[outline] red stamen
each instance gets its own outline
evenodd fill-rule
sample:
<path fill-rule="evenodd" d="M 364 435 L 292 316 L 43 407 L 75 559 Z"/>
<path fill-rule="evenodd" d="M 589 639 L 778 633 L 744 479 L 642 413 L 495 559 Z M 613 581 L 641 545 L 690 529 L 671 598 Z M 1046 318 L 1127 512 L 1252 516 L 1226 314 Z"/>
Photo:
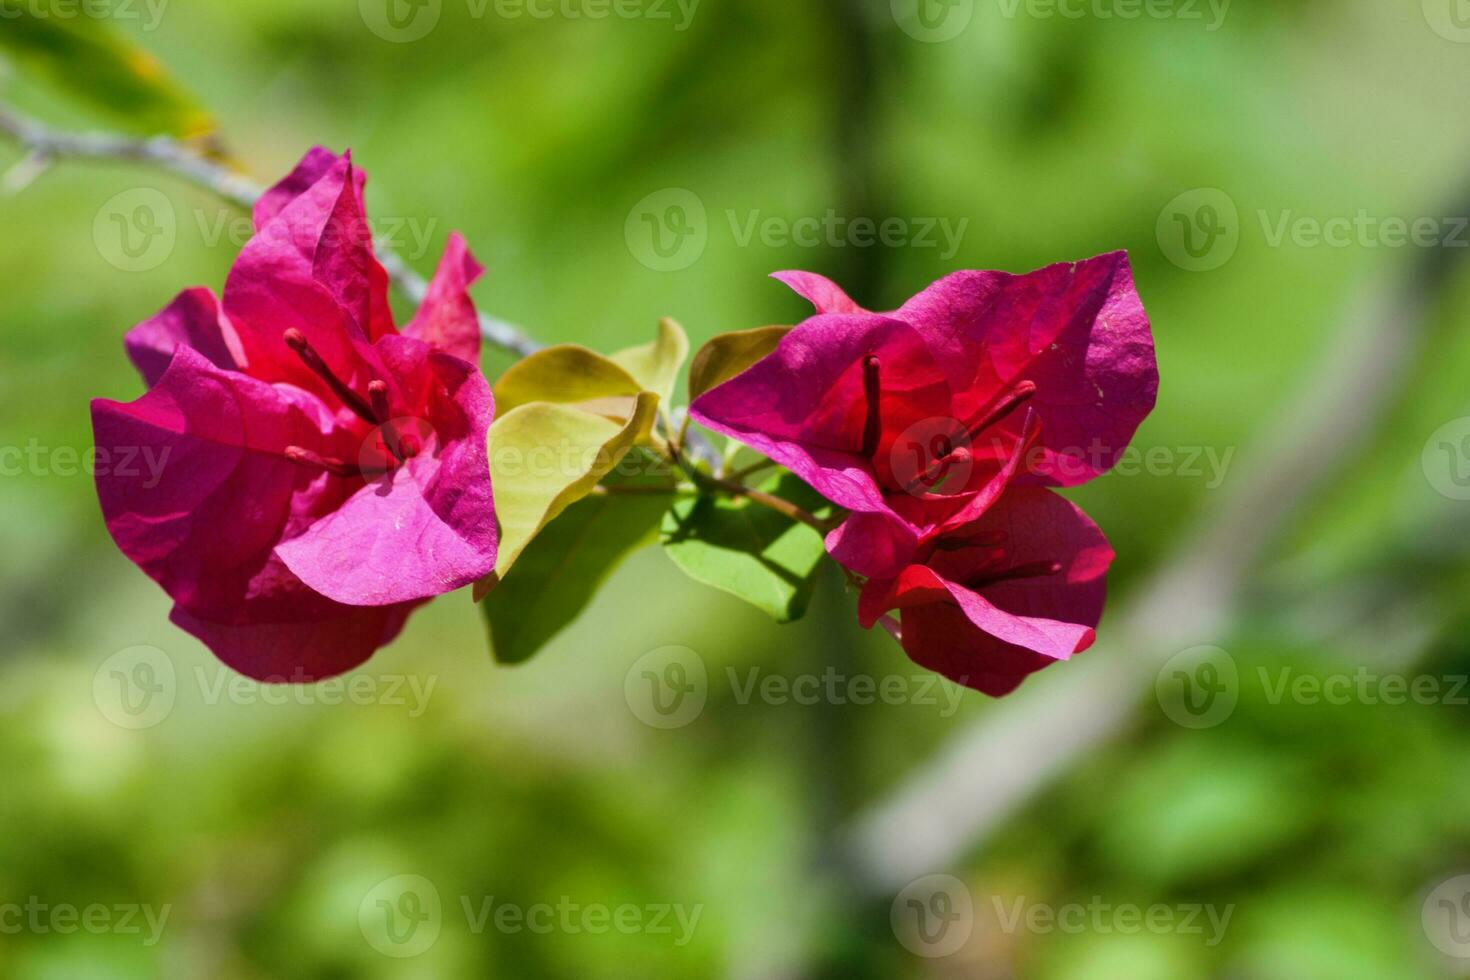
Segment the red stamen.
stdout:
<path fill-rule="evenodd" d="M 324 456 L 302 447 L 293 445 L 285 448 L 284 457 L 291 462 L 306 468 L 325 471 L 339 477 L 348 478 L 361 476 L 362 472 L 359 468 L 336 458 Z"/>
<path fill-rule="evenodd" d="M 312 346 L 303 333 L 295 328 L 288 328 L 283 335 L 283 340 L 298 356 L 308 368 L 321 377 L 347 408 L 371 425 L 379 424 L 372 408 L 355 392 L 339 379 Z"/>
<path fill-rule="evenodd" d="M 881 435 L 881 412 L 880 397 L 881 391 L 880 362 L 876 355 L 870 354 L 864 357 L 862 364 L 864 393 L 866 412 L 862 441 L 861 456 L 870 457 L 877 451 Z"/>
<path fill-rule="evenodd" d="M 389 399 L 388 388 L 385 382 L 375 379 L 368 384 L 368 393 L 371 407 L 379 423 L 386 423 L 391 417 L 391 411 Z"/>
<path fill-rule="evenodd" d="M 931 462 L 928 467 L 914 478 L 906 489 L 910 493 L 919 494 L 930 490 L 944 478 L 952 467 L 958 464 L 966 465 L 972 462 L 974 456 L 968 446 L 959 446 L 952 449 L 948 454 Z"/>
<path fill-rule="evenodd" d="M 974 422 L 967 427 L 967 433 L 973 440 L 980 432 L 1001 421 L 1018 407 L 1028 401 L 1035 394 L 1037 387 L 1033 382 L 1026 380 L 1020 382 L 1004 393 L 999 400 Z"/>
<path fill-rule="evenodd" d="M 404 461 L 416 457 L 421 451 L 422 447 L 417 437 L 411 434 L 405 433 L 399 437 L 398 448 L 400 459 Z"/>

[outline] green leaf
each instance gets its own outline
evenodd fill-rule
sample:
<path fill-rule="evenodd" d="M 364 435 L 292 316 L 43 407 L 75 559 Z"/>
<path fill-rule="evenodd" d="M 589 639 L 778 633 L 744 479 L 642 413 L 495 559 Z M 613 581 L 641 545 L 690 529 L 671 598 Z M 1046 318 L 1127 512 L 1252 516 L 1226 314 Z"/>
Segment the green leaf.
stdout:
<path fill-rule="evenodd" d="M 626 369 L 611 359 L 581 345 L 563 344 L 543 349 L 523 359 L 507 369 L 494 386 L 497 413 L 502 415 L 522 406 L 533 403 L 576 404 L 637 395 L 646 388 Z"/>
<path fill-rule="evenodd" d="M 658 325 L 658 334 L 655 340 L 647 344 L 629 348 L 611 355 L 612 360 L 627 370 L 647 390 L 657 393 L 665 406 L 671 402 L 678 374 L 689 351 L 689 341 L 683 328 L 671 318 L 662 318 Z"/>
<path fill-rule="evenodd" d="M 504 575 L 536 534 L 570 505 L 588 494 L 603 476 L 611 472 L 634 445 L 648 437 L 657 404 L 657 396 L 645 392 L 636 397 L 630 419 L 620 423 L 573 406 L 540 402 L 521 406 L 496 419 L 489 431 L 488 450 L 500 535 L 496 572 L 476 588 L 477 600 Z"/>
<path fill-rule="evenodd" d="M 694 357 L 689 370 L 689 396 L 691 400 L 738 374 L 774 350 L 778 343 L 792 328 L 788 326 L 773 325 L 717 335 L 702 346 Z"/>
<path fill-rule="evenodd" d="M 150 135 L 165 134 L 186 139 L 206 136 L 214 129 L 209 115 L 172 79 L 153 56 L 136 45 L 110 23 L 96 17 L 79 15 L 78 5 L 68 0 L 0 0 L 0 47 L 23 70 L 137 132 Z"/>
<path fill-rule="evenodd" d="M 496 660 L 509 664 L 525 662 L 580 615 L 607 577 L 634 551 L 656 540 L 657 527 L 674 496 L 671 488 L 665 493 L 616 493 L 587 497 L 573 504 L 547 526 L 525 547 L 513 568 L 481 603 Z"/>
<path fill-rule="evenodd" d="M 778 622 L 791 622 L 803 616 L 809 603 L 824 553 L 823 537 L 813 528 L 746 499 L 704 496 L 677 502 L 664 518 L 660 534 L 665 551 L 682 570 L 697 580 L 730 593 L 764 610 Z M 820 517 L 830 512 L 832 506 L 790 473 L 771 476 L 759 489 L 795 503 Z"/>

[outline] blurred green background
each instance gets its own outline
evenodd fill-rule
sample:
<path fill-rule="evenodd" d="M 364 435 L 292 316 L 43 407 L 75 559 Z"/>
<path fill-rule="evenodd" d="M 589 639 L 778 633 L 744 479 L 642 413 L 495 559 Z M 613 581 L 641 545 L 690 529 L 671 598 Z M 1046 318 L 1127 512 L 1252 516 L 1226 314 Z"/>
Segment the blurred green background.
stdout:
<path fill-rule="evenodd" d="M 1178 708 L 1143 687 L 1128 731 L 1088 752 L 947 868 L 973 896 L 973 931 L 950 956 L 915 956 L 889 922 L 894 892 L 862 894 L 824 859 L 853 816 L 918 772 L 947 741 L 1005 707 L 969 693 L 958 704 L 801 705 L 747 697 L 729 680 L 821 674 L 911 679 L 920 673 L 886 636 L 863 633 L 835 575 L 823 581 L 809 617 L 790 627 L 684 578 L 656 548 L 634 556 L 575 624 L 528 665 L 496 667 L 467 594 L 440 598 L 359 671 L 366 695 L 338 705 L 234 680 L 199 644 L 167 624 L 168 599 L 110 544 L 89 477 L 65 460 L 91 446 L 88 399 L 137 395 L 121 334 L 188 285 L 220 286 L 240 240 L 227 232 L 237 213 L 174 179 L 130 165 L 64 162 L 0 203 L 0 446 L 39 448 L 0 485 L 0 977 L 1020 977 L 1047 980 L 1397 980 L 1470 974 L 1421 915 L 1428 894 L 1470 867 L 1470 733 L 1463 693 L 1402 705 L 1275 696 L 1260 676 L 1404 675 L 1445 681 L 1470 674 L 1468 504 L 1456 499 L 1470 426 L 1436 431 L 1470 413 L 1470 275 L 1413 278 L 1429 250 L 1356 228 L 1332 244 L 1275 229 L 1301 218 L 1431 219 L 1448 236 L 1470 178 L 1470 36 L 1457 0 L 1286 0 L 1138 6 L 1119 0 L 1056 7 L 998 0 L 851 3 L 760 0 L 646 3 L 597 19 L 577 0 L 540 19 L 506 4 L 194 0 L 108 7 L 119 36 L 154 55 L 214 118 L 220 141 L 253 176 L 274 180 L 312 143 L 351 149 L 369 175 L 369 211 L 425 274 L 452 228 L 463 231 L 488 270 L 476 301 L 541 338 L 612 349 L 647 340 L 659 315 L 679 318 L 694 338 L 804 316 L 803 304 L 765 274 L 797 267 L 834 275 L 865 305 L 886 309 L 953 268 L 1025 269 L 1127 247 L 1159 346 L 1161 396 L 1136 445 L 1229 458 L 1224 474 L 1179 465 L 1110 475 L 1073 493 L 1116 545 L 1112 614 L 1293 425 L 1290 394 L 1331 369 L 1347 323 L 1397 280 L 1412 283 L 1390 313 L 1424 324 L 1383 341 L 1383 356 L 1407 356 L 1407 381 L 1249 575 L 1240 616 L 1193 642 L 1226 648 L 1241 676 L 1235 712 L 1207 729 L 1175 724 Z M 15 56 L 0 90 L 6 103 L 64 128 L 139 126 L 120 85 L 87 57 L 55 70 L 51 56 Z M 670 644 L 695 650 L 711 678 L 704 711 L 676 730 L 644 725 L 624 691 L 638 658 Z M 530 931 L 479 920 L 485 904 L 699 909 L 693 930 Z M 1224 931 L 1033 928 L 1008 922 L 1016 903 L 1057 911 L 1073 904 L 1232 910 Z M 171 705 L 138 729 L 120 723 L 109 658 L 139 645 L 157 647 L 172 668 Z M 744 231 L 752 220 L 824 217 L 902 219 L 905 241 L 863 248 L 841 238 L 811 246 Z M 27 904 L 169 907 L 161 933 L 15 926 Z M 372 931 L 402 875 L 425 878 L 441 902 L 431 946 L 406 951 Z M 173 245 L 139 259 L 121 252 L 108 215 L 142 187 L 164 195 L 173 214 Z M 698 200 L 695 245 L 665 261 L 640 237 L 642 201 Z M 1189 253 L 1176 213 L 1205 226 L 1210 188 L 1226 234 Z M 965 228 L 955 251 L 920 240 L 927 218 Z M 1041 703 L 1061 666 L 1026 685 Z M 1131 650 L 1102 644 L 1091 656 L 1127 660 Z"/>

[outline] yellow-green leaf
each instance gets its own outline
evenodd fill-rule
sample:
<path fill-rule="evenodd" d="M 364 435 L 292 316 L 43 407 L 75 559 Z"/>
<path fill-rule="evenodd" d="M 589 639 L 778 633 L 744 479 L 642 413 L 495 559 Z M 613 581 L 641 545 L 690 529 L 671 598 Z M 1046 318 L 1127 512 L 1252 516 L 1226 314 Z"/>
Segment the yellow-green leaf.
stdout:
<path fill-rule="evenodd" d="M 689 372 L 689 396 L 691 400 L 740 373 L 773 351 L 782 337 L 791 330 L 790 326 L 774 325 L 720 334 L 705 343 L 694 356 Z"/>
<path fill-rule="evenodd" d="M 630 417 L 623 424 L 574 406 L 537 402 L 512 409 L 495 420 L 489 431 L 488 450 L 500 535 L 496 575 L 502 577 L 536 534 L 570 505 L 587 494 L 635 444 L 649 436 L 658 400 L 651 392 L 636 397 Z"/>
<path fill-rule="evenodd" d="M 523 359 L 507 369 L 494 386 L 497 414 L 502 415 L 522 406 L 537 402 L 564 404 L 595 401 L 620 396 L 635 396 L 646 389 L 627 369 L 607 357 L 581 345 L 563 344 L 546 348 Z"/>
<path fill-rule="evenodd" d="M 671 318 L 662 318 L 658 325 L 658 333 L 655 341 L 620 351 L 610 356 L 612 360 L 627 370 L 645 389 L 657 393 L 665 405 L 671 402 L 678 374 L 689 351 L 689 341 L 683 328 Z"/>

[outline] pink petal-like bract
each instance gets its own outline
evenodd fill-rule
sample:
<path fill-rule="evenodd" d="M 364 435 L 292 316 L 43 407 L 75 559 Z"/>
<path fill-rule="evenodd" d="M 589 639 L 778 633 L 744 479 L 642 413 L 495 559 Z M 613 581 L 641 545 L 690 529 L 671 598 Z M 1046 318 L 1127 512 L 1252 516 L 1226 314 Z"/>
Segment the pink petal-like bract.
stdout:
<path fill-rule="evenodd" d="M 988 694 L 1006 694 L 1027 674 L 1087 647 L 1101 614 L 1105 573 L 1112 554 L 1100 532 L 1080 511 L 1043 487 L 1080 484 L 1112 468 L 1155 402 L 1158 380 L 1152 336 L 1125 253 L 1116 252 L 1023 274 L 959 271 L 936 282 L 892 312 L 874 313 L 859 307 L 839 285 L 811 272 L 781 272 L 774 275 L 815 306 L 817 313 L 788 332 L 771 354 L 693 402 L 692 417 L 785 465 L 850 514 L 827 538 L 827 549 L 841 565 L 868 579 L 859 605 L 863 624 L 891 623 L 884 613 L 901 609 L 901 644 L 917 662 Z"/>
<path fill-rule="evenodd" d="M 478 580 L 494 569 L 498 540 L 485 444 L 494 406 L 489 385 L 479 370 L 477 320 L 466 289 L 482 270 L 454 235 L 421 310 L 404 334 L 395 327 L 387 301 L 387 275 L 374 256 L 362 195 L 365 179 L 347 158 L 316 147 L 254 207 L 255 232 L 230 271 L 221 303 L 206 289 L 191 289 L 128 333 L 125 347 L 150 389 L 131 404 L 98 399 L 91 408 L 97 446 L 114 457 L 140 452 L 162 465 L 98 471 L 97 488 L 107 526 L 122 551 L 161 585 L 175 603 L 171 618 L 239 672 L 261 680 L 305 682 L 335 675 L 360 664 L 400 631 L 410 611 L 430 598 Z"/>

